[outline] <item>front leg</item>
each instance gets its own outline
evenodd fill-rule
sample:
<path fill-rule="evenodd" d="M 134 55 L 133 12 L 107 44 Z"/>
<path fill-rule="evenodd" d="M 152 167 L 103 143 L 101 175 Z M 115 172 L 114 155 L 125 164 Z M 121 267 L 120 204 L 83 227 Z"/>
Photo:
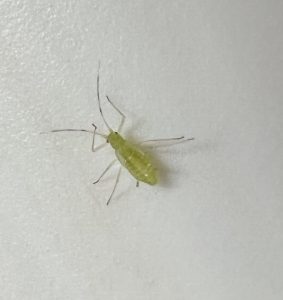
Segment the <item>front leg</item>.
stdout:
<path fill-rule="evenodd" d="M 100 145 L 95 147 L 95 138 L 97 127 L 93 122 L 92 125 L 94 128 L 92 141 L 92 145 L 91 149 L 93 153 L 94 152 L 100 149 L 106 145 L 108 143 L 106 142 Z"/>
<path fill-rule="evenodd" d="M 120 113 L 121 119 L 121 120 L 117 130 L 117 132 L 120 132 L 124 124 L 126 117 L 121 111 L 110 99 L 106 94 L 106 97 L 108 101 L 111 105 L 118 113 L 119 115 Z"/>

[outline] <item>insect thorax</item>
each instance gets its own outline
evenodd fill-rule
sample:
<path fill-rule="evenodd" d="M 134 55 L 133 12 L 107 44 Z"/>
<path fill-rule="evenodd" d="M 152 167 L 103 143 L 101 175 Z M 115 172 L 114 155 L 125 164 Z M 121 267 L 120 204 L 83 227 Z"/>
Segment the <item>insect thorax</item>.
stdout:
<path fill-rule="evenodd" d="M 108 134 L 107 140 L 116 151 L 119 148 L 123 145 L 125 141 L 123 137 L 117 132 L 112 131 L 109 135 Z"/>

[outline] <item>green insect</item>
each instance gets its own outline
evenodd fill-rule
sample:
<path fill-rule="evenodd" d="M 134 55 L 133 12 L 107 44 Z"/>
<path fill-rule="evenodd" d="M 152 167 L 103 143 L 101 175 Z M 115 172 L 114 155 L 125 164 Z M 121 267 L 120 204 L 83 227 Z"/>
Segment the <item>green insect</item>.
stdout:
<path fill-rule="evenodd" d="M 119 134 L 124 124 L 126 117 L 121 111 L 110 99 L 106 94 L 106 98 L 116 112 L 121 116 L 121 120 L 116 132 L 110 127 L 104 116 L 101 106 L 99 83 L 100 73 L 100 64 L 99 64 L 97 76 L 97 97 L 100 114 L 109 132 L 108 134 L 103 134 L 97 131 L 97 126 L 93 123 L 94 131 L 83 129 L 57 129 L 42 133 L 74 131 L 92 133 L 92 148 L 93 153 L 108 143 L 109 143 L 115 151 L 116 158 L 109 164 L 99 177 L 93 184 L 97 184 L 118 160 L 120 162 L 120 166 L 116 178 L 114 186 L 106 204 L 109 205 L 110 202 L 118 184 L 120 177 L 122 166 L 126 168 L 129 172 L 136 180 L 136 186 L 139 187 L 139 182 L 143 182 L 150 185 L 155 185 L 158 181 L 157 170 L 153 165 L 149 155 L 141 149 L 140 145 L 148 143 L 157 143 L 161 142 L 164 147 L 164 142 L 173 142 L 178 143 L 192 140 L 195 138 L 184 139 L 184 136 L 173 138 L 146 140 L 136 145 L 128 141 Z M 106 140 L 103 144 L 95 147 L 95 137 L 97 134 Z"/>

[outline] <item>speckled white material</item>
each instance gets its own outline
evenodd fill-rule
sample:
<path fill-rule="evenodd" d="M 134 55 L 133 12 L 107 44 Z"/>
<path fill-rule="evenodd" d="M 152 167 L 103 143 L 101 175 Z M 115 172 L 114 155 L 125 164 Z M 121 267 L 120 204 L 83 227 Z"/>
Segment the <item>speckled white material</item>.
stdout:
<path fill-rule="evenodd" d="M 70 1 L 1 0 L 0 5 L 0 295 L 0 300 L 50 300 L 54 299 L 79 300 L 188 300 L 283 300 L 283 206 L 282 114 L 283 110 L 283 34 L 283 1 L 194 1 L 190 0 L 160 1 L 112 0 L 100 1 L 90 0 Z M 40 131 L 62 128 L 90 128 L 93 121 L 104 131 L 96 101 L 96 73 L 99 59 L 101 63 L 101 92 L 103 96 L 107 93 L 128 117 L 124 133 L 139 139 L 185 135 L 195 137 L 196 141 L 155 152 L 159 161 L 168 172 L 166 183 L 156 187 L 142 185 L 137 189 L 132 178 L 124 171 L 117 192 L 110 206 L 105 205 L 113 184 L 116 168 L 97 186 L 91 185 L 114 155 L 109 147 L 95 154 L 90 151 L 91 135 L 74 133 L 39 135 Z M 114 111 L 105 103 L 105 113 L 113 127 L 119 121 Z"/>

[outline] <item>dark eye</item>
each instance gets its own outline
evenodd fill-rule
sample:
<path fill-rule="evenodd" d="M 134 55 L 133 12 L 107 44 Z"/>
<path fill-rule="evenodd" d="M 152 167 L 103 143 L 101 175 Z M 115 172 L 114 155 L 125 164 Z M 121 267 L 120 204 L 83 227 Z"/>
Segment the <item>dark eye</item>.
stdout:
<path fill-rule="evenodd" d="M 118 134 L 118 132 L 115 132 L 115 134 Z"/>

